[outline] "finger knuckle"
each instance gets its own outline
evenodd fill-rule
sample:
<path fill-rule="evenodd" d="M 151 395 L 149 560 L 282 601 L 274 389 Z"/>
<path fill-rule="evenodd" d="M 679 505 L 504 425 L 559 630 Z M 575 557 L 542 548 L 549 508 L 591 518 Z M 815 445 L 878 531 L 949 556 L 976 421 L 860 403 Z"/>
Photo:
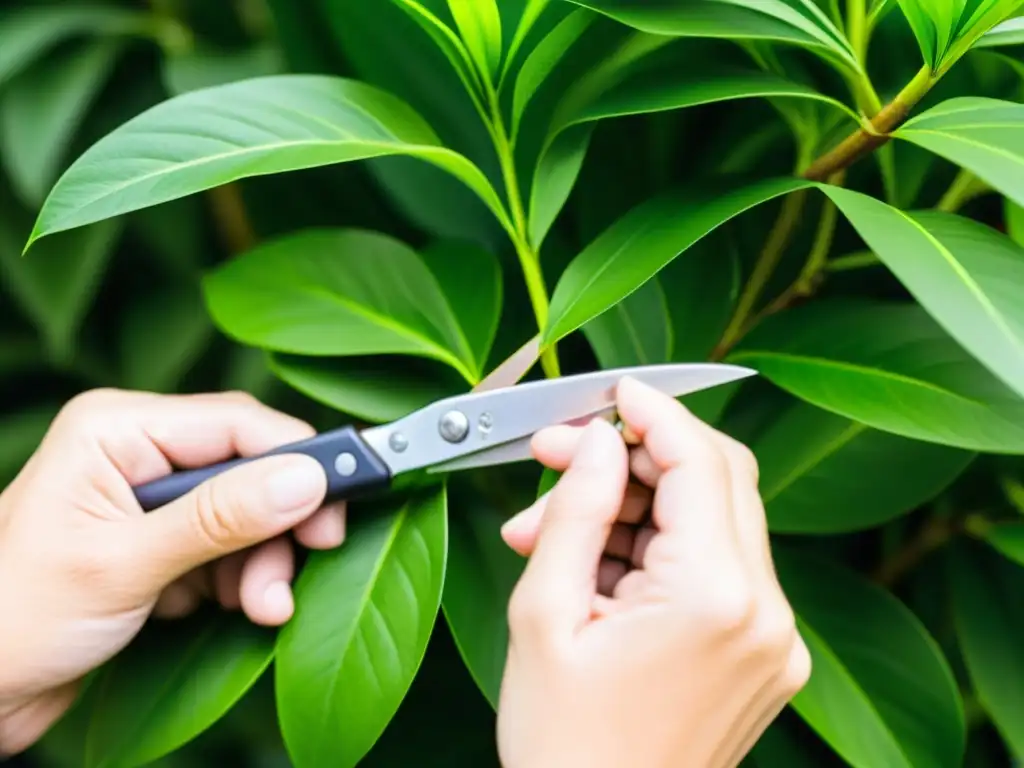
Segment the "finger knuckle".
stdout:
<path fill-rule="evenodd" d="M 731 588 L 719 590 L 716 594 L 710 595 L 703 603 L 701 617 L 707 627 L 716 635 L 736 636 L 747 633 L 756 614 L 756 603 L 752 593 L 747 587 L 736 586 Z"/>
<path fill-rule="evenodd" d="M 812 674 L 813 666 L 811 655 L 804 641 L 798 637 L 792 650 L 790 662 L 783 680 L 784 695 L 791 698 L 797 695 L 808 683 Z"/>
<path fill-rule="evenodd" d="M 232 545 L 234 540 L 236 527 L 233 522 L 239 517 L 238 504 L 230 494 L 222 490 L 221 486 L 214 482 L 200 485 L 196 490 L 193 524 L 199 537 L 214 549 L 219 549 Z"/>
<path fill-rule="evenodd" d="M 221 394 L 224 399 L 233 401 L 243 405 L 248 405 L 253 406 L 258 405 L 262 405 L 261 401 L 250 392 L 243 390 L 229 390 Z"/>
<path fill-rule="evenodd" d="M 522 580 L 513 591 L 508 606 L 508 619 L 510 631 L 515 634 L 536 637 L 543 634 L 550 623 L 550 618 L 555 607 L 550 605 L 545 596 L 547 591 L 534 589 L 528 580 Z"/>
<path fill-rule="evenodd" d="M 749 639 L 754 651 L 763 655 L 773 658 L 786 658 L 792 646 L 796 631 L 795 618 L 791 610 L 786 605 L 780 605 L 758 610 L 752 622 L 749 634 Z"/>
<path fill-rule="evenodd" d="M 726 444 L 730 462 L 735 466 L 737 470 L 753 478 L 756 483 L 759 478 L 759 463 L 755 454 L 747 445 L 732 438 L 726 436 Z"/>
<path fill-rule="evenodd" d="M 87 429 L 104 420 L 105 416 L 121 400 L 125 397 L 125 393 L 117 389 L 104 387 L 88 390 L 76 395 L 66 402 L 59 412 L 56 421 L 59 426 L 66 429 L 75 430 Z"/>

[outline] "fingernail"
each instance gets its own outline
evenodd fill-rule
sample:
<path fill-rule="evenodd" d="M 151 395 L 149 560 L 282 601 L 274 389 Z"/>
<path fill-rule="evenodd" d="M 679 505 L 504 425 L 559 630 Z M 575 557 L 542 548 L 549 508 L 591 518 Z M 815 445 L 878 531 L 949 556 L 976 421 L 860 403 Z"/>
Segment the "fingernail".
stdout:
<path fill-rule="evenodd" d="M 326 477 L 323 470 L 315 460 L 305 457 L 296 457 L 283 467 L 274 471 L 267 480 L 268 494 L 271 503 L 276 511 L 281 514 L 290 514 L 315 504 L 321 500 L 326 490 Z"/>
<path fill-rule="evenodd" d="M 598 469 L 606 467 L 609 461 L 614 460 L 614 444 L 609 438 L 622 439 L 617 431 L 603 420 L 596 419 L 588 424 L 581 438 L 580 446 L 573 463 L 577 468 Z"/>

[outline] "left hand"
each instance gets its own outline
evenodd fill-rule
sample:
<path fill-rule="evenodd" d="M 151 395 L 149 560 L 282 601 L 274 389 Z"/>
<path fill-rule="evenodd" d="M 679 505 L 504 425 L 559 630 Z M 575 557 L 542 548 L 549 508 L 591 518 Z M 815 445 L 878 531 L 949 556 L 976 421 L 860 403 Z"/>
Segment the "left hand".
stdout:
<path fill-rule="evenodd" d="M 319 549 L 339 547 L 345 536 L 345 505 L 322 507 L 327 478 L 317 461 L 302 455 L 271 456 L 225 472 L 167 506 L 144 515 L 131 488 L 166 474 L 175 466 L 196 467 L 240 456 L 251 456 L 315 434 L 311 426 L 268 408 L 244 393 L 169 396 L 102 390 L 77 396 L 58 415 L 37 452 L 0 497 L 0 755 L 17 753 L 31 745 L 64 713 L 76 697 L 80 679 L 124 649 L 150 616 L 181 618 L 196 609 L 203 598 L 216 599 L 228 610 L 241 610 L 255 623 L 278 626 L 291 618 L 294 557 L 288 531 L 304 546 Z"/>

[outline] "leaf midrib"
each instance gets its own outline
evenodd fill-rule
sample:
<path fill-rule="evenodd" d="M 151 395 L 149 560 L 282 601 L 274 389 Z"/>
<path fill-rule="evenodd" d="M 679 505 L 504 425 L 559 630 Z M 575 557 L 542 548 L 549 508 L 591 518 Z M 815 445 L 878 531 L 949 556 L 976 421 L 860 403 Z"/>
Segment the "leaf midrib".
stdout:
<path fill-rule="evenodd" d="M 410 502 L 406 501 L 401 508 L 392 524 L 388 537 L 381 549 L 366 587 L 360 597 L 357 609 L 354 613 L 354 620 L 350 622 L 349 630 L 344 638 L 344 652 L 337 654 L 337 663 L 332 671 L 324 700 L 327 704 L 323 707 L 320 731 L 324 733 L 328 732 L 327 723 L 332 712 L 330 703 L 333 699 L 359 624 L 366 613 L 382 571 L 396 542 L 401 531 L 408 521 Z"/>
<path fill-rule="evenodd" d="M 797 609 L 797 622 L 803 632 L 809 631 L 819 640 L 819 647 L 840 671 L 854 693 L 859 695 L 869 710 L 875 717 L 878 725 L 891 739 L 897 750 L 904 759 L 906 768 L 913 768 L 913 764 L 906 752 L 902 743 L 892 731 L 890 727 L 859 682 L 839 656 L 833 649 L 832 644 L 827 641 Z"/>
<path fill-rule="evenodd" d="M 818 467 L 861 434 L 868 429 L 867 425 L 851 420 L 851 424 L 844 429 L 837 437 L 826 443 L 821 451 L 815 453 L 806 461 L 800 464 L 771 489 L 771 492 L 764 495 L 764 503 L 768 504 L 778 497 L 812 469 Z"/>
<path fill-rule="evenodd" d="M 978 401 L 956 392 L 944 388 L 934 383 L 878 368 L 872 368 L 858 364 L 785 352 L 759 351 L 747 351 L 734 354 L 729 357 L 734 361 L 751 357 L 771 358 L 788 360 L 844 370 L 851 370 L 859 374 L 897 381 L 902 384 L 933 391 L 944 396 L 953 398 L 976 407 L 988 407 L 985 403 Z"/>

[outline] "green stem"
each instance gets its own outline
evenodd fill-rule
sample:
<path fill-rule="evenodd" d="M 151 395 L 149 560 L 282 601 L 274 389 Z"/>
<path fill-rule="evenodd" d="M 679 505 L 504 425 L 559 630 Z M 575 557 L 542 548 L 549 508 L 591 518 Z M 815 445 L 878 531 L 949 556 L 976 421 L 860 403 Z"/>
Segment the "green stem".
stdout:
<path fill-rule="evenodd" d="M 896 584 L 928 556 L 946 544 L 962 530 L 962 520 L 956 517 L 950 518 L 939 516 L 933 516 L 923 526 L 916 536 L 881 564 L 874 575 L 874 581 L 883 586 L 890 588 Z"/>
<path fill-rule="evenodd" d="M 515 154 L 502 118 L 498 96 L 492 87 L 490 91 L 492 136 L 494 140 L 508 199 L 508 203 L 515 232 L 514 245 L 521 267 L 539 331 L 543 332 L 548 322 L 549 310 L 549 299 L 543 276 L 539 254 L 530 243 L 527 218 L 521 195 L 515 164 Z M 556 346 L 552 345 L 541 352 L 541 362 L 546 376 L 553 379 L 561 375 Z"/>
<path fill-rule="evenodd" d="M 825 268 L 827 272 L 834 272 L 851 271 L 859 269 L 878 265 L 882 263 L 878 257 L 872 252 L 863 252 L 837 258 L 828 262 Z"/>
<path fill-rule="evenodd" d="M 806 201 L 806 190 L 799 190 L 787 196 L 784 201 L 778 217 L 739 299 L 734 313 L 717 348 L 712 354 L 713 359 L 721 359 L 739 338 L 764 289 L 790 240 Z"/>
<path fill-rule="evenodd" d="M 957 211 L 970 201 L 987 192 L 990 188 L 987 184 L 966 169 L 961 169 L 935 208 L 940 211 L 952 213 Z"/>
<path fill-rule="evenodd" d="M 866 0 L 847 0 L 846 34 L 857 59 L 863 66 L 866 57 L 867 45 L 867 13 Z"/>

